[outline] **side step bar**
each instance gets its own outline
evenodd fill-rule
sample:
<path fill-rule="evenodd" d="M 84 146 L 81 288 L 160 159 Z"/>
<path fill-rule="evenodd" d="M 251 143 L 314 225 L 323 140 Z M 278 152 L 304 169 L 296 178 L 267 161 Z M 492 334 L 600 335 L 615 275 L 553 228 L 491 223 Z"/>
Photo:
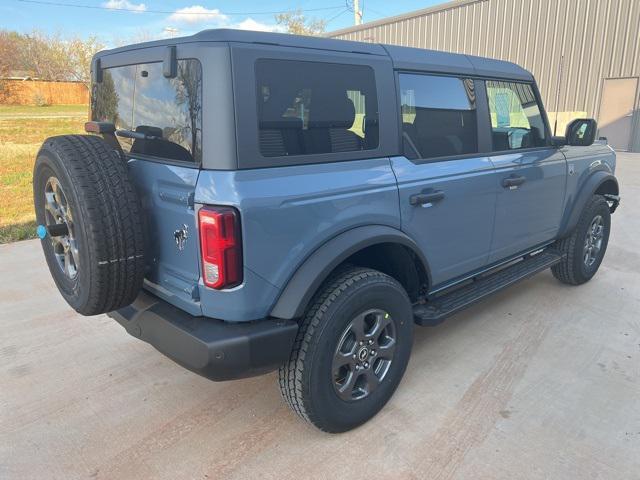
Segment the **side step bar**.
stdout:
<path fill-rule="evenodd" d="M 500 290 L 553 266 L 562 260 L 562 256 L 555 251 L 547 250 L 541 253 L 527 257 L 497 271 L 477 277 L 470 283 L 460 287 L 446 291 L 424 304 L 416 304 L 413 309 L 415 323 L 424 326 L 433 326 L 439 324 L 449 316 L 460 311 Z"/>

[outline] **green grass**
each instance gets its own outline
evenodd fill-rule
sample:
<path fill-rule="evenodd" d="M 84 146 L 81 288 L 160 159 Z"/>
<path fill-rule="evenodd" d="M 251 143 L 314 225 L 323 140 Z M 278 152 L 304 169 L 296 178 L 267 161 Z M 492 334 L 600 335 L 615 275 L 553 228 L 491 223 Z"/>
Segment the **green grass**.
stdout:
<path fill-rule="evenodd" d="M 55 115 L 66 116 L 64 115 L 84 116 L 88 115 L 88 105 L 65 105 L 43 106 L 0 105 L 0 118 L 3 116 L 32 116 Z"/>
<path fill-rule="evenodd" d="M 0 243 L 6 243 L 35 237 L 35 219 L 32 188 L 32 172 L 36 154 L 43 141 L 49 136 L 73 133 L 82 133 L 87 114 L 87 106 L 68 105 L 44 107 L 18 106 L 8 106 L 0 105 Z M 64 116 L 73 115 L 73 118 L 36 118 L 43 115 L 52 116 L 59 115 Z"/>
<path fill-rule="evenodd" d="M 35 220 L 21 223 L 16 223 L 4 226 L 0 226 L 0 244 L 9 243 L 24 240 L 35 238 L 36 224 Z"/>

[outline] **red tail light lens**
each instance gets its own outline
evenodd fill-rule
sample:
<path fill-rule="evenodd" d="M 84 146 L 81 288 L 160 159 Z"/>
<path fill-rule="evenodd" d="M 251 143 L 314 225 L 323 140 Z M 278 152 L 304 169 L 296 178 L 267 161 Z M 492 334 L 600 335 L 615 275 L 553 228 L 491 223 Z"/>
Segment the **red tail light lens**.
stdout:
<path fill-rule="evenodd" d="M 203 280 L 205 285 L 210 288 L 219 289 L 228 288 L 242 283 L 242 251 L 240 233 L 239 215 L 235 209 L 228 207 L 204 207 L 199 210 L 199 223 Z"/>

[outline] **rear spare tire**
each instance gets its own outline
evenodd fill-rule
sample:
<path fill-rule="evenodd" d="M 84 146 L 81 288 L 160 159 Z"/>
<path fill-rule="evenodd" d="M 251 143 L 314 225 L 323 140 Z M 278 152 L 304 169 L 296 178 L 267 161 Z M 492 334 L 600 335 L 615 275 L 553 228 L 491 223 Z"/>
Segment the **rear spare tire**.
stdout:
<path fill-rule="evenodd" d="M 140 203 L 129 177 L 125 161 L 98 136 L 66 135 L 47 138 L 37 155 L 33 177 L 34 199 L 39 235 L 49 269 L 59 290 L 70 306 L 83 315 L 94 315 L 118 309 L 131 303 L 139 293 L 144 277 L 144 242 Z"/>

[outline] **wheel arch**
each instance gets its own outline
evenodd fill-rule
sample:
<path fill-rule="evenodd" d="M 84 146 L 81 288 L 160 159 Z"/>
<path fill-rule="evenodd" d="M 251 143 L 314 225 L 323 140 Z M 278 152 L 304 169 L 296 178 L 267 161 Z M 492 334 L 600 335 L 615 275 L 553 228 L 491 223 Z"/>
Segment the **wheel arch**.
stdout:
<path fill-rule="evenodd" d="M 416 243 L 401 231 L 391 227 L 379 225 L 371 225 L 351 229 L 338 235 L 325 243 L 311 254 L 297 269 L 284 288 L 271 311 L 271 317 L 286 319 L 298 318 L 303 315 L 314 294 L 323 282 L 340 266 L 347 263 L 375 268 L 395 278 L 406 288 L 412 301 L 418 294 L 423 284 L 430 284 L 430 273 L 427 261 Z"/>
<path fill-rule="evenodd" d="M 575 200 L 571 205 L 567 207 L 561 226 L 558 238 L 563 238 L 570 234 L 577 224 L 581 213 L 588 201 L 594 194 L 619 196 L 619 187 L 618 182 L 615 176 L 603 170 L 595 172 L 586 180 L 576 196 Z"/>

